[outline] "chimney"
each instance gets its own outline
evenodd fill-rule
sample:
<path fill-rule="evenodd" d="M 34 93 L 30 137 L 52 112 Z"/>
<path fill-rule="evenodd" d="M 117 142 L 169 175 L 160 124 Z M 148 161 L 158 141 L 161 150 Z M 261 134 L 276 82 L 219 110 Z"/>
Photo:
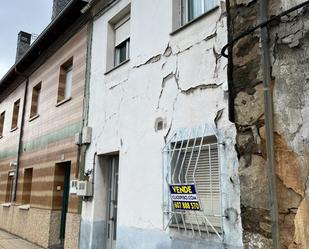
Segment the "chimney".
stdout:
<path fill-rule="evenodd" d="M 71 0 L 53 0 L 53 5 L 52 16 L 52 20 L 56 18 L 58 15 L 66 6 Z"/>
<path fill-rule="evenodd" d="M 16 54 L 16 58 L 15 61 L 17 62 L 27 51 L 30 47 L 31 39 L 31 34 L 21 31 L 20 31 L 18 35 L 17 46 Z"/>

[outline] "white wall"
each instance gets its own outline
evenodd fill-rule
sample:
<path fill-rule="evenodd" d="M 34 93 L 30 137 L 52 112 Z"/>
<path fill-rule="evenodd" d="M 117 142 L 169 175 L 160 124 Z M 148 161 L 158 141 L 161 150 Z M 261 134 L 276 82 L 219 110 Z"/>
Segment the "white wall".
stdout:
<path fill-rule="evenodd" d="M 131 55 L 128 63 L 106 74 L 106 46 L 108 21 L 130 2 L 122 0 L 94 21 L 91 66 L 89 126 L 93 128 L 92 142 L 87 152 L 86 161 L 86 169 L 91 169 L 93 164 L 93 153 L 102 154 L 119 151 L 120 161 L 118 227 L 133 228 L 162 231 L 163 225 L 163 177 L 162 166 L 163 160 L 162 149 L 165 144 L 165 135 L 170 136 L 179 129 L 207 124 L 214 127 L 214 120 L 219 110 L 223 110 L 223 114 L 218 123 L 218 133 L 226 144 L 221 160 L 222 175 L 223 209 L 230 208 L 235 209 L 236 217 L 233 221 L 224 221 L 227 243 L 241 246 L 241 225 L 236 215 L 240 213 L 238 192 L 237 159 L 234 149 L 235 139 L 235 128 L 228 120 L 227 81 L 227 60 L 219 56 L 221 48 L 227 41 L 226 18 L 221 16 L 224 11 L 219 8 L 182 30 L 172 35 L 172 1 L 160 0 L 133 0 L 131 4 Z M 100 200 L 100 192 L 105 190 L 95 188 L 95 197 L 93 201 L 84 203 L 82 216 L 84 221 L 92 221 L 104 219 L 98 208 L 93 209 Z M 162 131 L 155 132 L 155 119 L 161 116 L 167 124 Z M 235 180 L 235 186 L 231 186 L 230 176 Z"/>

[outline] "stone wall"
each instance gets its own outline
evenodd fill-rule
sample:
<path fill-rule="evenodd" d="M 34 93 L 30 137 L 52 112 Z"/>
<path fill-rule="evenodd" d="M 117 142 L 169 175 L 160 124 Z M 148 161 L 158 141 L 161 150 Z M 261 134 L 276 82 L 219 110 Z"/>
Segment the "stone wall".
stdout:
<path fill-rule="evenodd" d="M 51 231 L 49 225 L 51 221 L 51 211 L 42 209 L 32 208 L 28 210 L 23 210 L 16 206 L 12 205 L 11 207 L 0 207 L 0 213 L 1 217 L 0 222 L 1 228 L 7 231 L 31 242 L 46 248 L 49 246 L 49 240 Z"/>
<path fill-rule="evenodd" d="M 283 249 L 309 248 L 309 210 L 308 152 L 309 146 L 308 129 L 305 122 L 309 119 L 309 29 L 309 7 L 291 13 L 270 25 L 270 34 L 273 99 L 274 108 L 275 150 L 278 202 L 279 206 L 280 240 Z M 233 51 L 233 72 L 232 77 L 233 87 L 231 92 L 233 100 L 235 121 L 237 129 L 237 148 L 240 164 L 239 170 L 241 189 L 241 197 L 242 221 L 244 232 L 243 237 L 245 248 L 271 248 L 271 230 L 269 206 L 269 193 L 267 177 L 264 114 L 263 85 L 263 74 L 261 62 L 261 56 L 260 31 L 256 32 L 242 39 L 235 44 Z M 259 23 L 259 1 L 249 0 L 232 0 L 230 11 L 231 17 L 230 28 L 234 37 L 246 29 L 253 27 Z M 304 1 L 272 0 L 269 4 L 269 15 L 273 16 Z"/>

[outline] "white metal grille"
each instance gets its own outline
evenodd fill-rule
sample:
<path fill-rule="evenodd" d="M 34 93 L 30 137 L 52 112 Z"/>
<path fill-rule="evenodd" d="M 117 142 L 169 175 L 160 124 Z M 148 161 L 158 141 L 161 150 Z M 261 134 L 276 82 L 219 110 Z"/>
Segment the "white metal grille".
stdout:
<path fill-rule="evenodd" d="M 209 235 L 209 232 L 213 232 L 221 238 L 220 232 L 222 227 L 221 222 L 222 218 L 221 213 L 220 169 L 219 150 L 219 145 L 215 136 L 205 136 L 206 126 L 198 129 L 193 129 L 189 132 L 175 133 L 170 142 L 166 144 L 164 151 L 167 165 L 166 170 L 166 185 L 164 189 L 168 189 L 169 184 L 194 184 L 196 188 L 197 194 L 201 207 L 200 211 L 186 211 L 173 210 L 170 204 L 167 206 L 165 212 L 169 219 L 165 227 L 176 226 L 178 230 L 184 229 L 193 233 L 198 232 L 201 236 L 204 231 Z"/>

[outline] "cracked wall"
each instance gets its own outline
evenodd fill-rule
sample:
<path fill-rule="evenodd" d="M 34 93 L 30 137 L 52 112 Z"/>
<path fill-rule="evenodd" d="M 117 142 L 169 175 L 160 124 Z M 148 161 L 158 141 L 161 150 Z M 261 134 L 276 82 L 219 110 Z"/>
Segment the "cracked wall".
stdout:
<path fill-rule="evenodd" d="M 202 19 L 171 35 L 173 25 L 172 8 L 172 1 L 159 0 L 151 1 L 131 1 L 130 61 L 107 74 L 104 70 L 106 66 L 106 34 L 108 34 L 108 21 L 126 6 L 129 1 L 120 1 L 94 21 L 91 65 L 89 126 L 93 128 L 93 140 L 86 155 L 86 170 L 93 167 L 93 156 L 95 152 L 99 155 L 118 151 L 120 155 L 118 222 L 118 233 L 117 248 L 151 249 L 176 248 L 242 248 L 239 195 L 238 163 L 235 148 L 236 128 L 228 119 L 227 59 L 221 57 L 219 51 L 226 42 L 227 36 L 225 10 L 220 7 L 206 15 Z M 172 233 L 163 230 L 163 194 L 163 159 L 162 150 L 167 140 L 178 130 L 184 128 L 192 128 L 203 124 L 207 124 L 217 130 L 225 144 L 225 150 L 222 156 L 222 187 L 223 205 L 222 209 L 224 236 L 224 242 L 202 240 L 183 234 Z M 104 234 L 98 235 L 97 227 L 104 227 L 106 219 L 100 207 L 104 201 L 99 193 L 102 189 L 95 184 L 94 200 L 83 203 L 82 226 L 81 243 L 87 248 L 99 248 L 99 237 L 103 238 Z M 155 129 L 158 120 L 163 122 L 162 129 Z M 98 175 L 94 175 L 95 182 L 101 181 Z"/>
<path fill-rule="evenodd" d="M 309 102 L 308 88 L 309 76 L 309 15 L 308 8 L 303 8 L 288 15 L 270 25 L 270 38 L 272 62 L 272 83 L 274 108 L 275 152 L 279 213 L 280 239 L 282 247 L 288 249 L 308 248 L 309 227 L 308 206 L 309 200 L 308 189 L 308 129 L 305 122 L 309 119 L 308 101 Z M 235 115 L 235 121 L 237 129 L 237 147 L 240 164 L 241 204 L 245 248 L 271 248 L 271 232 L 268 196 L 269 196 L 266 169 L 266 160 L 263 89 L 259 31 L 256 32 L 242 39 L 235 44 L 233 54 L 233 85 L 232 94 L 234 99 Z M 235 36 L 241 32 L 258 24 L 259 16 L 259 6 L 258 1 L 243 1 L 233 0 L 231 4 L 231 27 Z M 269 4 L 269 14 L 273 16 L 304 1 L 271 0 Z"/>

